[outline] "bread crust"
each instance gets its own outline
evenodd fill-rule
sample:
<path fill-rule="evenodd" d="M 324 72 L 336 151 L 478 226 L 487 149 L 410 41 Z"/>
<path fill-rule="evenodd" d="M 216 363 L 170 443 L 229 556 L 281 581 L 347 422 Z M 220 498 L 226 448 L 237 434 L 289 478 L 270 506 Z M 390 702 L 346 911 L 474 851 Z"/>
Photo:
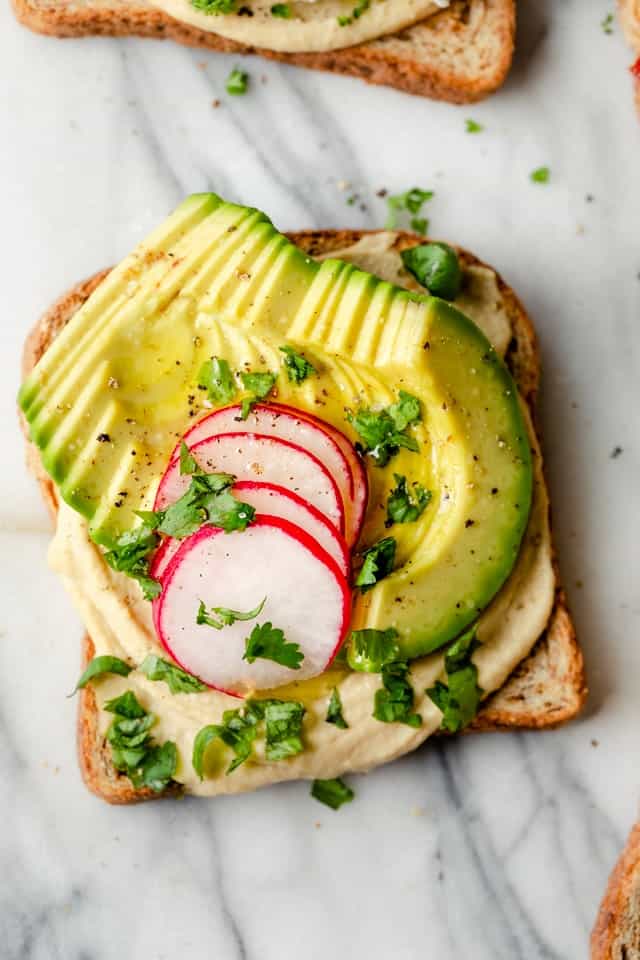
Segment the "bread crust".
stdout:
<path fill-rule="evenodd" d="M 547 629 L 501 689 L 489 698 L 467 730 L 485 732 L 519 729 L 550 729 L 571 719 L 581 710 L 587 695 L 583 659 L 558 575 L 556 563 L 556 597 Z M 159 796 L 147 790 L 136 790 L 125 776 L 117 773 L 110 763 L 108 746 L 99 732 L 98 711 L 94 692 L 88 687 L 80 691 L 78 714 L 78 756 L 84 782 L 91 791 L 110 803 L 132 803 Z M 513 290 L 496 274 L 497 280 L 512 326 L 513 338 L 507 352 L 507 363 L 535 421 L 540 366 L 536 335 L 529 317 Z M 22 374 L 26 377 L 56 336 L 110 271 L 104 270 L 77 285 L 55 302 L 37 323 L 26 340 L 23 353 Z M 287 234 L 290 239 L 313 257 L 353 245 L 366 234 L 379 231 L 321 230 Z M 38 450 L 27 440 L 27 464 L 36 477 L 44 500 L 55 524 L 57 503 L 55 487 L 41 465 Z M 424 238 L 400 231 L 395 246 L 399 250 L 424 242 Z M 456 247 L 463 268 L 473 265 L 486 266 L 481 261 L 465 250 Z M 95 652 L 91 637 L 85 636 L 82 649 L 82 667 L 86 666 Z M 26 425 L 21 415 L 22 428 L 28 438 Z"/>
<path fill-rule="evenodd" d="M 591 937 L 591 960 L 639 960 L 640 956 L 640 822 L 632 829 L 624 850 L 611 874 Z"/>
<path fill-rule="evenodd" d="M 510 67 L 513 55 L 515 31 L 515 0 L 452 0 L 451 7 L 396 35 L 394 39 L 410 39 L 416 54 L 424 47 L 427 51 L 427 58 L 394 53 L 384 41 L 373 41 L 345 49 L 320 53 L 284 53 L 241 44 L 210 32 L 200 30 L 173 18 L 140 0 L 113 0 L 112 6 L 70 3 L 65 0 L 11 0 L 18 21 L 33 31 L 62 38 L 91 35 L 120 37 L 133 35 L 161 39 L 170 39 L 181 44 L 225 53 L 252 54 L 298 66 L 356 77 L 371 84 L 390 86 L 413 94 L 460 104 L 475 102 L 486 97 L 502 85 Z M 476 70 L 459 69 L 460 53 L 478 41 L 477 19 L 483 15 L 486 19 L 486 30 L 491 39 L 491 54 L 479 49 Z"/>

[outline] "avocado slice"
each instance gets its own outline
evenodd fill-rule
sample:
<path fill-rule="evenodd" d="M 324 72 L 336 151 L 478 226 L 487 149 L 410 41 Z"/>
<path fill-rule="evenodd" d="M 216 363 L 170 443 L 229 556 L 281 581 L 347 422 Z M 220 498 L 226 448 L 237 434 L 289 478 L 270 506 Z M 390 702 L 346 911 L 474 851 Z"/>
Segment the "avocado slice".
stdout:
<path fill-rule="evenodd" d="M 439 492 L 422 519 L 403 534 L 412 549 L 400 550 L 401 566 L 354 602 L 353 627 L 397 628 L 402 655 L 413 658 L 439 648 L 463 630 L 490 601 L 511 572 L 528 518 L 532 489 L 531 455 L 516 389 L 507 369 L 478 328 L 455 308 L 437 298 L 411 293 L 335 259 L 316 263 L 279 233 L 263 213 L 226 202 L 212 193 L 191 196 L 104 280 L 52 344 L 23 385 L 18 398 L 45 467 L 58 486 L 62 498 L 87 519 L 92 539 L 106 547 L 138 522 L 136 511 L 149 508 L 175 442 L 201 410 L 203 397 L 196 388 L 199 367 L 210 355 L 229 355 L 236 370 L 241 362 L 274 369 L 280 343 L 309 345 L 326 369 L 333 368 L 343 396 L 333 397 L 333 424 L 349 433 L 344 408 L 369 394 L 384 403 L 400 387 L 413 389 L 422 399 L 423 421 L 420 453 L 402 452 L 397 460 Z M 322 416 L 311 380 L 290 398 Z M 382 470 L 372 467 L 370 477 L 375 497 L 380 497 Z M 289 389 L 280 376 L 279 391 Z"/>

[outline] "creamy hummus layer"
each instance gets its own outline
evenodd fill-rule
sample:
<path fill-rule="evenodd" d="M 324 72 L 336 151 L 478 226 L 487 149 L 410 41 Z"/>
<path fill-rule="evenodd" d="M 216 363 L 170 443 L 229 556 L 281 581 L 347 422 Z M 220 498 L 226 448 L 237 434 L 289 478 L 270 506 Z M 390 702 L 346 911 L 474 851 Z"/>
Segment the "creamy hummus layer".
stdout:
<path fill-rule="evenodd" d="M 306 750 L 290 760 L 268 763 L 256 742 L 255 757 L 226 777 L 229 756 L 215 753 L 206 779 L 201 782 L 190 765 L 193 740 L 200 727 L 220 720 L 224 710 L 237 707 L 241 701 L 215 691 L 172 695 L 163 682 L 152 682 L 135 670 L 127 678 L 109 677 L 95 684 L 99 704 L 132 688 L 144 706 L 159 717 L 153 731 L 156 741 L 175 740 L 180 757 L 176 778 L 190 793 L 206 795 L 247 791 L 272 782 L 298 778 L 328 778 L 350 771 L 364 771 L 412 750 L 439 728 L 441 716 L 424 691 L 443 675 L 443 654 L 436 654 L 411 662 L 411 677 L 422 724 L 417 730 L 402 724 L 383 724 L 372 717 L 374 693 L 380 687 L 380 676 L 334 668 L 318 678 L 278 689 L 273 696 L 303 701 L 307 709 L 303 727 Z M 525 409 L 530 440 L 534 456 L 534 491 L 530 518 L 516 566 L 501 591 L 480 617 L 478 634 L 481 644 L 473 658 L 478 668 L 478 682 L 487 695 L 500 687 L 518 663 L 527 655 L 545 627 L 553 606 L 554 586 L 547 498 L 539 448 Z M 62 575 L 95 645 L 97 655 L 109 653 L 139 664 L 149 652 L 163 654 L 152 627 L 149 604 L 141 598 L 137 584 L 107 568 L 97 547 L 90 541 L 83 518 L 61 503 L 56 535 L 50 551 L 50 564 Z M 456 303 L 482 328 L 499 352 L 504 354 L 512 333 L 494 273 L 486 268 L 473 267 L 466 271 L 463 292 Z M 394 234 L 388 233 L 367 237 L 338 255 L 384 278 L 411 287 L 398 254 L 392 250 Z M 332 687 L 338 686 L 349 728 L 343 731 L 324 721 Z M 100 724 L 105 730 L 112 716 L 101 712 Z"/>
<path fill-rule="evenodd" d="M 276 6 L 276 10 L 285 8 L 289 15 L 285 17 L 273 14 L 274 3 L 269 0 L 237 1 L 233 11 L 226 13 L 206 12 L 201 3 L 194 4 L 189 0 L 152 0 L 153 4 L 174 18 L 205 31 L 212 32 L 245 45 L 283 52 L 323 52 L 348 47 L 397 32 L 449 6 L 449 0 L 372 0 L 367 4 L 359 0 L 300 0 Z"/>

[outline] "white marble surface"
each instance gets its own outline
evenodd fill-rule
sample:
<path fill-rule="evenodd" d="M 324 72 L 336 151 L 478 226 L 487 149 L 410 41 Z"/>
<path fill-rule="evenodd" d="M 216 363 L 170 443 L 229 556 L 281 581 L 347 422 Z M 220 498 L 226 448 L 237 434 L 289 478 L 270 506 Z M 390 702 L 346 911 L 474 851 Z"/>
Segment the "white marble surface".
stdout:
<path fill-rule="evenodd" d="M 0 475 L 0 540 L 3 599 L 0 608 L 0 875 L 0 954 L 4 960 L 156 960 L 335 958 L 474 960 L 575 960 L 587 956 L 587 935 L 610 868 L 637 810 L 640 788 L 638 745 L 640 498 L 640 347 L 640 127 L 632 111 L 627 52 L 617 26 L 610 37 L 599 26 L 612 4 L 593 0 L 530 0 L 523 2 L 519 52 L 505 90 L 483 105 L 459 109 L 340 79 L 249 61 L 253 91 L 233 100 L 224 95 L 224 79 L 234 60 L 151 41 L 57 41 L 34 36 L 15 24 L 5 1 L 0 9 L 0 182 L 3 188 L 1 403 L 5 469 Z M 473 737 L 427 748 L 367 777 L 353 778 L 358 799 L 336 814 L 311 800 L 303 783 L 213 802 L 172 801 L 135 808 L 108 808 L 81 786 L 74 753 L 74 702 L 64 698 L 77 672 L 80 626 L 59 584 L 45 567 L 48 520 L 24 465 L 14 410 L 21 339 L 40 311 L 70 284 L 120 257 L 187 192 L 208 189 L 266 208 L 281 227 L 380 226 L 385 214 L 376 189 L 403 190 L 415 184 L 437 190 L 429 209 L 434 235 L 462 243 L 498 267 L 519 292 L 539 327 L 544 364 L 543 423 L 561 564 L 587 660 L 591 697 L 583 719 L 556 733 Z M 339 181 L 350 180 L 368 209 L 347 206 Z M 553 171 L 549 186 L 532 185 L 527 174 L 544 163 Z M 478 137 L 463 132 L 468 115 L 486 125 Z"/>

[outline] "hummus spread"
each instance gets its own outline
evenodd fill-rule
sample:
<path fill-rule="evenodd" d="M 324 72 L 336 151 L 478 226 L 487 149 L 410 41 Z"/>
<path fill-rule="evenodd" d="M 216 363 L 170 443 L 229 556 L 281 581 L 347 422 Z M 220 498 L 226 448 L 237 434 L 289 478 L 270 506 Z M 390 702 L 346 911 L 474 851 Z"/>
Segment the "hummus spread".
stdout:
<path fill-rule="evenodd" d="M 411 661 L 411 680 L 416 694 L 415 709 L 422 717 L 422 725 L 416 729 L 400 723 L 382 723 L 372 717 L 374 693 L 382 685 L 378 674 L 356 673 L 338 665 L 316 678 L 259 694 L 298 700 L 308 709 L 303 722 L 304 752 L 285 761 L 266 762 L 259 738 L 254 745 L 254 755 L 227 777 L 224 772 L 230 759 L 221 743 L 209 750 L 205 780 L 200 781 L 190 763 L 194 737 L 204 725 L 221 721 L 223 711 L 238 707 L 241 701 L 216 691 L 172 695 L 164 682 L 150 681 L 136 669 L 127 678 L 108 676 L 95 686 L 99 706 L 128 689 L 134 690 L 143 706 L 158 717 L 152 732 L 157 743 L 172 739 L 178 746 L 179 763 L 175 778 L 190 794 L 211 795 L 247 791 L 272 782 L 301 778 L 331 778 L 350 771 L 365 771 L 414 749 L 440 727 L 441 714 L 424 692 L 443 676 L 443 654 L 439 653 Z M 515 567 L 503 587 L 479 619 L 478 636 L 481 644 L 473 656 L 480 686 L 486 695 L 498 689 L 530 650 L 546 626 L 553 605 L 554 585 L 547 498 L 540 452 L 528 414 L 523 404 L 534 461 L 534 490 L 530 518 Z M 50 552 L 50 564 L 63 578 L 94 642 L 96 655 L 112 654 L 139 665 L 149 652 L 164 655 L 152 626 L 150 604 L 142 599 L 138 584 L 110 569 L 88 535 L 85 519 L 61 502 L 56 534 Z M 474 265 L 465 271 L 463 290 L 456 303 L 482 328 L 500 354 L 504 354 L 512 333 L 494 272 Z M 393 247 L 394 233 L 366 236 L 350 248 L 331 252 L 383 278 L 412 286 Z M 338 403 L 323 400 L 319 410 L 315 393 L 326 392 L 321 377 L 298 388 L 295 401 L 342 427 L 345 383 L 355 374 L 332 370 L 325 383 L 338 393 Z M 324 720 L 332 687 L 338 687 L 348 728 L 342 731 Z M 414 538 L 425 534 L 420 522 L 397 528 L 399 560 L 409 555 Z M 358 396 L 388 404 L 389 388 L 372 377 L 358 387 Z M 375 522 L 365 527 L 365 542 L 373 542 L 376 534 Z M 101 710 L 100 722 L 104 731 L 112 716 Z M 390 470 L 402 471 L 401 452 Z M 417 477 L 428 486 L 428 476 Z"/>
<path fill-rule="evenodd" d="M 448 6 L 450 0 L 372 0 L 366 5 L 360 0 L 295 0 L 286 4 L 290 15 L 286 17 L 273 15 L 273 0 L 237 0 L 234 12 L 225 13 L 205 12 L 202 4 L 195 5 L 189 0 L 152 0 L 153 4 L 174 18 L 205 31 L 212 32 L 247 46 L 282 52 L 324 52 L 352 46 L 400 31 Z"/>

